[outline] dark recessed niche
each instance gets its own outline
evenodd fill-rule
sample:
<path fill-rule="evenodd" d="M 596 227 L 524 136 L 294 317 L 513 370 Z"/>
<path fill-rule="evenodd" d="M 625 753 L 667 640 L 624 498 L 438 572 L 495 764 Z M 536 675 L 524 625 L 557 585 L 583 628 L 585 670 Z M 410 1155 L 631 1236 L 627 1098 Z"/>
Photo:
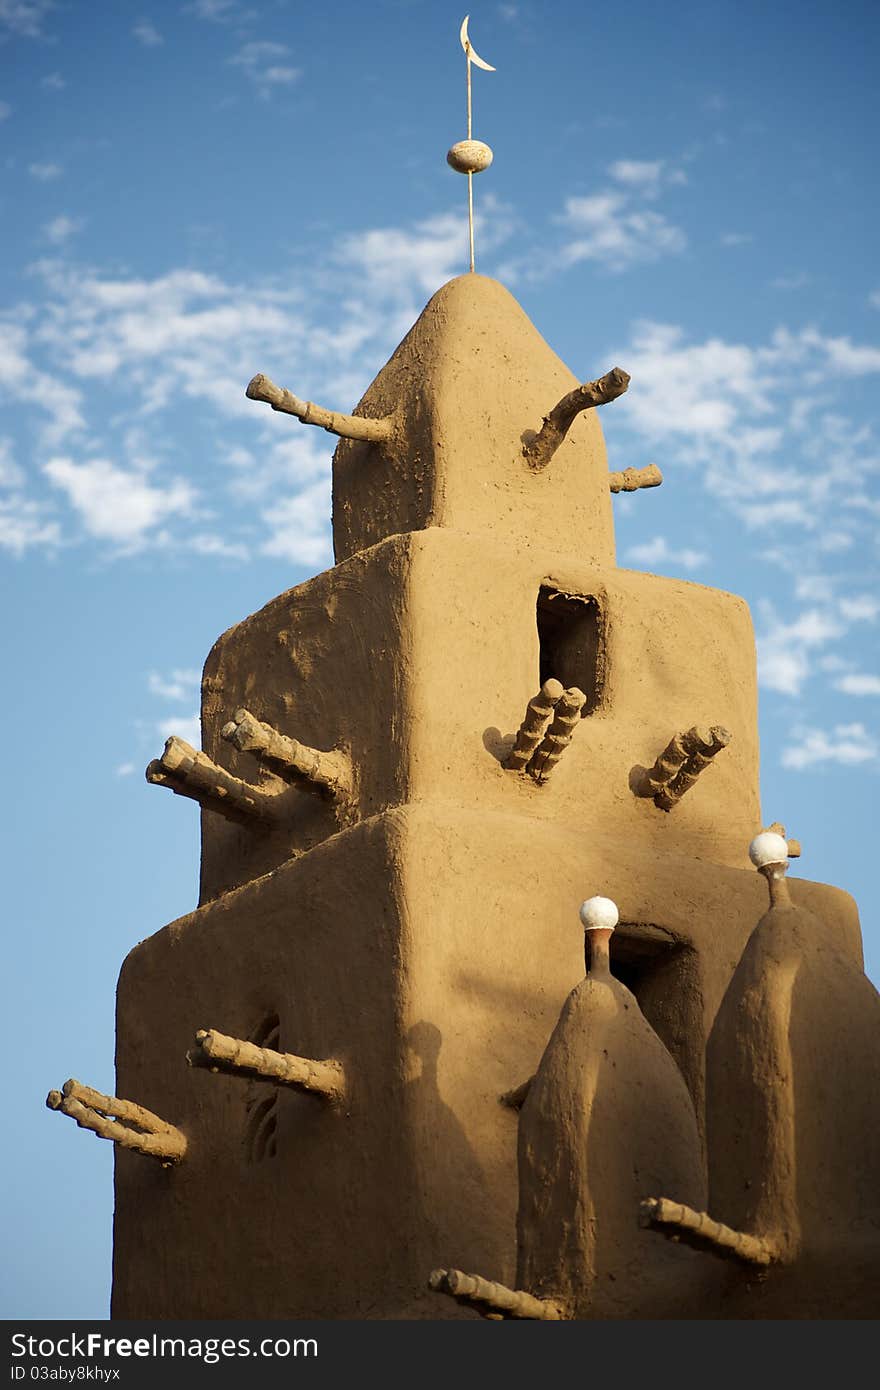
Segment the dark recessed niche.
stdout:
<path fill-rule="evenodd" d="M 691 1094 L 699 1119 L 702 1115 L 704 1097 L 704 1047 L 703 998 L 696 954 L 692 949 L 677 942 L 669 933 L 649 924 L 621 923 L 612 936 L 610 944 L 611 972 L 634 995 L 643 1014 L 677 1063 Z"/>
<path fill-rule="evenodd" d="M 553 678 L 560 681 L 565 688 L 576 687 L 583 691 L 587 698 L 582 710 L 582 718 L 594 712 L 601 698 L 604 669 L 601 613 L 595 597 L 569 595 L 542 585 L 539 591 L 537 603 L 537 620 L 540 654 L 539 684 Z"/>

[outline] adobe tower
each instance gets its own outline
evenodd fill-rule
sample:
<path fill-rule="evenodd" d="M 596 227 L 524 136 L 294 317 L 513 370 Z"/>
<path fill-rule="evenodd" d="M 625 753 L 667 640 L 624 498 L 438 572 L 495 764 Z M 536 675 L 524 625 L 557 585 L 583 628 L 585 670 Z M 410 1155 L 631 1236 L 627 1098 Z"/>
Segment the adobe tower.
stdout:
<path fill-rule="evenodd" d="M 124 961 L 118 989 L 116 1087 L 120 1101 L 72 1081 L 49 1102 L 116 1144 L 113 1316 L 131 1318 L 495 1318 L 867 1316 L 877 1283 L 880 1174 L 875 1110 L 880 1089 L 880 1002 L 863 974 L 856 906 L 834 887 L 782 877 L 795 846 L 779 825 L 760 835 L 754 636 L 745 602 L 720 590 L 617 568 L 611 494 L 660 481 L 656 471 L 609 473 L 597 408 L 627 390 L 622 370 L 581 387 L 501 284 L 471 272 L 440 288 L 350 417 L 322 410 L 257 376 L 247 394 L 342 436 L 333 461 L 334 567 L 278 597 L 218 639 L 203 669 L 201 752 L 173 738 L 146 776 L 201 803 L 202 854 L 199 908 L 139 944 Z"/>

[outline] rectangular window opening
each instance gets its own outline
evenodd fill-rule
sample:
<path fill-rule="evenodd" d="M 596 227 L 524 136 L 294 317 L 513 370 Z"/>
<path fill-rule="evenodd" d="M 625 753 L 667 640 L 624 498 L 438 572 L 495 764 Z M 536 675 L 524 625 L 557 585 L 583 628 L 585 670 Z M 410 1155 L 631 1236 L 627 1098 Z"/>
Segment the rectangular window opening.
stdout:
<path fill-rule="evenodd" d="M 650 924 L 621 922 L 612 935 L 610 944 L 611 972 L 635 997 L 643 1014 L 677 1063 L 690 1092 L 701 1123 L 704 1094 L 704 1049 L 703 1000 L 697 957 L 694 950 L 678 942 L 665 930 Z"/>
<path fill-rule="evenodd" d="M 551 679 L 559 680 L 566 689 L 576 687 L 583 691 L 587 698 L 582 710 L 582 717 L 592 714 L 599 705 L 604 681 L 604 648 L 600 608 L 595 597 L 569 595 L 542 585 L 537 599 L 537 620 L 540 654 L 540 685 Z"/>

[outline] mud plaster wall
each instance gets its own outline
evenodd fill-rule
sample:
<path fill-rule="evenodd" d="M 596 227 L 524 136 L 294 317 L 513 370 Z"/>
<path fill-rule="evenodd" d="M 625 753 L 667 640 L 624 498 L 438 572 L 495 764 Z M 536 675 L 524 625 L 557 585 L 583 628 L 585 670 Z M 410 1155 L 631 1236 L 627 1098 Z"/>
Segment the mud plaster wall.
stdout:
<path fill-rule="evenodd" d="M 762 886 L 752 871 L 726 869 L 665 855 L 649 867 L 633 846 L 511 816 L 487 815 L 448 806 L 403 808 L 344 832 L 246 888 L 226 895 L 135 947 L 123 968 L 119 992 L 118 1088 L 182 1126 L 191 1145 L 185 1163 L 170 1171 L 126 1153 L 117 1154 L 114 1316 L 461 1316 L 456 1305 L 424 1295 L 425 1269 L 457 1260 L 509 1281 L 514 1278 L 517 1117 L 497 1097 L 534 1073 L 567 993 L 583 974 L 582 938 L 576 914 L 583 893 L 600 880 L 629 922 L 656 922 L 696 948 L 705 967 L 700 990 L 708 1027 L 760 907 Z M 339 1113 L 288 1091 L 279 1096 L 276 1156 L 257 1164 L 245 1160 L 248 1082 L 185 1067 L 183 1056 L 197 1028 L 210 1025 L 245 1037 L 270 1012 L 279 1015 L 281 1047 L 310 1057 L 339 1056 L 351 1073 L 351 1104 Z M 823 890 L 820 907 L 844 940 L 853 933 L 845 896 Z M 795 884 L 795 894 L 815 903 L 815 885 Z"/>
<path fill-rule="evenodd" d="M 356 776 L 355 801 L 339 815 L 328 801 L 293 788 L 288 794 L 289 822 L 271 833 L 231 824 L 212 811 L 203 812 L 202 901 L 248 880 L 356 820 L 409 800 L 462 800 L 591 830 L 600 823 L 657 850 L 681 849 L 726 863 L 743 864 L 745 847 L 760 825 L 754 648 L 748 610 L 740 598 L 701 586 L 582 562 L 529 544 L 515 550 L 474 535 L 434 529 L 411 536 L 392 538 L 283 595 L 218 640 L 206 664 L 203 687 L 203 745 L 215 761 L 240 777 L 255 777 L 256 763 L 220 738 L 220 730 L 240 704 L 284 733 L 320 748 L 342 747 L 351 754 Z M 500 764 L 541 677 L 536 605 L 542 587 L 595 600 L 601 633 L 600 678 L 596 710 L 581 722 L 571 746 L 546 787 L 504 770 Z M 734 739 L 675 810 L 667 815 L 630 787 L 639 767 L 650 765 L 672 735 L 695 723 L 727 725 Z"/>

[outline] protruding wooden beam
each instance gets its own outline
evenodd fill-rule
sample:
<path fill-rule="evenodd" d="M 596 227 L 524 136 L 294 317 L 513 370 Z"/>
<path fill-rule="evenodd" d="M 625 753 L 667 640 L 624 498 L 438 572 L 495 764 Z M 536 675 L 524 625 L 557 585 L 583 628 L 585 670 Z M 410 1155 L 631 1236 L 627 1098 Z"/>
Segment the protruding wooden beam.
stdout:
<path fill-rule="evenodd" d="M 186 1154 L 187 1140 L 181 1131 L 142 1106 L 130 1101 L 102 1094 L 72 1078 L 65 1082 L 61 1091 L 51 1090 L 46 1099 L 47 1107 L 72 1117 L 77 1125 L 123 1147 L 160 1160 L 166 1165 L 179 1163 Z"/>
<path fill-rule="evenodd" d="M 303 423 L 315 425 L 344 438 L 372 442 L 386 441 L 391 437 L 393 426 L 393 417 L 389 416 L 377 419 L 349 415 L 329 411 L 308 401 L 301 400 L 288 390 L 279 387 L 266 376 L 260 373 L 253 377 L 246 389 L 246 395 L 250 399 L 268 403 L 273 410 L 294 415 Z"/>
<path fill-rule="evenodd" d="M 257 822 L 272 823 L 280 819 L 279 793 L 259 789 L 225 771 L 205 754 L 174 735 L 167 740 L 162 756 L 148 764 L 145 777 L 149 783 L 168 787 L 175 793 L 198 801 L 204 808 L 218 813 L 229 820 L 245 824 Z"/>
<path fill-rule="evenodd" d="M 723 726 L 717 725 L 707 729 L 697 726 L 674 736 L 643 777 L 636 793 L 643 797 L 653 797 L 656 807 L 669 812 L 694 784 L 719 751 L 728 745 L 732 736 Z"/>
<path fill-rule="evenodd" d="M 316 1061 L 258 1046 L 252 1043 L 209 1029 L 196 1032 L 194 1049 L 186 1054 L 190 1065 L 269 1081 L 313 1093 L 333 1102 L 343 1101 L 345 1094 L 345 1075 L 343 1066 L 335 1060 Z"/>
<path fill-rule="evenodd" d="M 548 779 L 563 753 L 570 743 L 581 718 L 581 711 L 586 701 L 586 694 L 575 686 L 564 691 L 555 707 L 553 720 L 541 743 L 534 753 L 526 770 L 537 782 L 542 783 Z"/>
<path fill-rule="evenodd" d="M 737 1259 L 751 1265 L 766 1267 L 779 1257 L 773 1242 L 765 1238 L 734 1230 L 702 1213 L 666 1198 L 649 1198 L 640 1203 L 639 1216 L 641 1225 L 656 1229 L 670 1238 L 728 1259 Z"/>
<path fill-rule="evenodd" d="M 312 748 L 280 733 L 271 726 L 259 720 L 246 709 L 241 708 L 235 711 L 233 719 L 221 729 L 222 736 L 240 750 L 250 753 L 285 778 L 333 796 L 349 796 L 352 786 L 351 760 L 340 750 L 323 751 Z"/>
<path fill-rule="evenodd" d="M 516 1087 L 499 1096 L 499 1103 L 508 1108 L 518 1110 L 522 1108 L 535 1077 L 533 1075 Z"/>
<path fill-rule="evenodd" d="M 614 494 L 659 486 L 663 481 L 663 476 L 659 467 L 652 463 L 640 469 L 629 468 L 622 471 L 609 473 L 609 490 Z"/>
<path fill-rule="evenodd" d="M 545 729 L 558 702 L 564 693 L 564 687 L 558 680 L 550 679 L 543 684 L 539 692 L 527 705 L 525 715 L 516 736 L 516 742 L 502 764 L 506 770 L 523 771 L 543 738 Z"/>
<path fill-rule="evenodd" d="M 551 1300 L 539 1299 L 524 1291 L 515 1291 L 501 1284 L 454 1269 L 435 1269 L 429 1276 L 428 1285 L 432 1291 L 445 1294 L 491 1318 L 502 1318 L 540 1320 L 563 1320 L 563 1314 L 559 1306 Z"/>
<path fill-rule="evenodd" d="M 786 839 L 788 859 L 801 857 L 802 849 L 801 843 L 795 839 L 786 838 L 785 826 L 779 822 L 775 822 L 765 829 L 767 833 L 775 833 Z"/>
<path fill-rule="evenodd" d="M 523 455 L 531 468 L 539 471 L 549 464 L 577 415 L 586 409 L 603 405 L 620 396 L 627 390 L 631 377 L 620 368 L 616 367 L 597 380 L 584 383 L 563 397 L 544 419 L 541 430 L 523 445 Z"/>

